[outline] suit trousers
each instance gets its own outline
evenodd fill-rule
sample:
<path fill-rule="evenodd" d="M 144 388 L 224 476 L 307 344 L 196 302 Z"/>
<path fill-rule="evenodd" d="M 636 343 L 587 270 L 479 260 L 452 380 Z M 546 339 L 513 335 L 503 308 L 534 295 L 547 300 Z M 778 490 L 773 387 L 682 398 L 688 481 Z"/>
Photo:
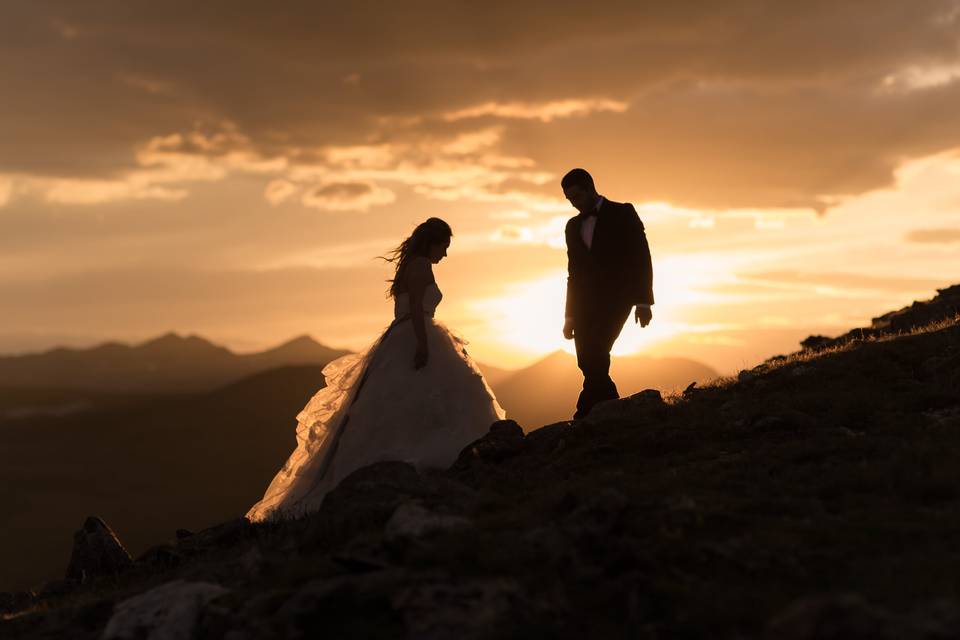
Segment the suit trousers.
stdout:
<path fill-rule="evenodd" d="M 576 349 L 578 366 L 584 375 L 583 388 L 578 399 L 574 419 L 585 417 L 596 403 L 620 397 L 616 386 L 609 374 L 610 362 L 610 351 L 630 314 L 632 306 L 615 305 L 608 308 L 592 310 L 574 319 L 574 340 Z"/>

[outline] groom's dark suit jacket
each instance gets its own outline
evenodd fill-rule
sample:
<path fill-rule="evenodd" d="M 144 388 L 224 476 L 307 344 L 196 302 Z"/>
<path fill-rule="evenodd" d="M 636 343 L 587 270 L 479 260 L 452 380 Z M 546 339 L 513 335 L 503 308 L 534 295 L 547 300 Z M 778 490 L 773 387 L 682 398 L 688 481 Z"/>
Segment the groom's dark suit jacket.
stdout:
<path fill-rule="evenodd" d="M 581 213 L 569 220 L 565 230 L 568 260 L 568 272 L 566 306 L 566 315 L 576 320 L 603 314 L 637 304 L 653 304 L 652 275 L 652 261 L 643 225 L 632 203 L 615 203 L 605 199 L 599 209 L 590 248 L 583 242 L 581 225 L 586 216 Z"/>

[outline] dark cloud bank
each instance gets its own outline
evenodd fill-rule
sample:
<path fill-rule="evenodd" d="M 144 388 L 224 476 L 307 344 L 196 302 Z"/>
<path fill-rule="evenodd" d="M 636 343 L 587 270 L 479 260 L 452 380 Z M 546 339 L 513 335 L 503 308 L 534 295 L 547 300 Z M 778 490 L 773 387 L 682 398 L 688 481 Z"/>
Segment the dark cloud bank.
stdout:
<path fill-rule="evenodd" d="M 576 163 L 592 167 L 612 190 L 710 208 L 745 206 L 823 206 L 826 197 L 863 192 L 887 184 L 901 159 L 960 146 L 960 82 L 949 82 L 949 67 L 958 65 L 958 1 L 888 0 L 802 3 L 716 0 L 696 3 L 608 2 L 590 6 L 552 2 L 472 3 L 291 2 L 278 5 L 256 2 L 86 2 L 46 1 L 6 4 L 0 24 L 0 78 L 5 90 L 0 106 L 0 172 L 35 175 L 110 177 L 134 166 L 133 149 L 155 136 L 195 130 L 199 123 L 233 123 L 246 137 L 243 144 L 266 157 L 307 158 L 316 147 L 416 139 L 501 123 L 506 127 L 499 143 L 505 153 L 532 159 L 540 169 L 556 173 Z M 449 114 L 491 103 L 536 105 L 587 98 L 615 101 L 627 107 L 550 120 L 475 108 L 475 116 L 450 119 Z"/>

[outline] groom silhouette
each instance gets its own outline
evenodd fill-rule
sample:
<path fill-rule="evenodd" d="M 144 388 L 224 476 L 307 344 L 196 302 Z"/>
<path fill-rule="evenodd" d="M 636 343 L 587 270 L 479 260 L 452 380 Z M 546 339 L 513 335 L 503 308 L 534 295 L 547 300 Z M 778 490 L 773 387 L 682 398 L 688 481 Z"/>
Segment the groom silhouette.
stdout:
<path fill-rule="evenodd" d="M 632 204 L 613 202 L 598 194 L 591 175 L 581 167 L 568 172 L 561 181 L 564 195 L 579 213 L 567 222 L 565 232 L 568 261 L 568 269 L 564 337 L 575 341 L 578 365 L 584 376 L 583 389 L 579 396 L 574 419 L 585 417 L 598 402 L 619 397 L 617 388 L 609 374 L 611 348 L 635 305 L 635 320 L 644 328 L 652 319 L 651 306 L 654 302 L 652 287 L 652 262 L 643 224 Z"/>

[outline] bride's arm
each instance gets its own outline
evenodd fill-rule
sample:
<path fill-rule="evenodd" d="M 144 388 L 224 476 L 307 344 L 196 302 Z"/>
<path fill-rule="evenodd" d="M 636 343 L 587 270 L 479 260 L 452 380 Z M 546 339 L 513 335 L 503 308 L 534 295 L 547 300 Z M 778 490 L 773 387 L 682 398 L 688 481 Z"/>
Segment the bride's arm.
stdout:
<path fill-rule="evenodd" d="M 410 297 L 410 309 L 414 332 L 417 342 L 417 347 L 414 359 L 414 368 L 419 369 L 426 365 L 428 358 L 428 352 L 423 305 L 423 298 L 426 287 L 432 280 L 432 272 L 429 260 L 418 257 L 411 262 L 407 270 L 407 284 Z"/>

